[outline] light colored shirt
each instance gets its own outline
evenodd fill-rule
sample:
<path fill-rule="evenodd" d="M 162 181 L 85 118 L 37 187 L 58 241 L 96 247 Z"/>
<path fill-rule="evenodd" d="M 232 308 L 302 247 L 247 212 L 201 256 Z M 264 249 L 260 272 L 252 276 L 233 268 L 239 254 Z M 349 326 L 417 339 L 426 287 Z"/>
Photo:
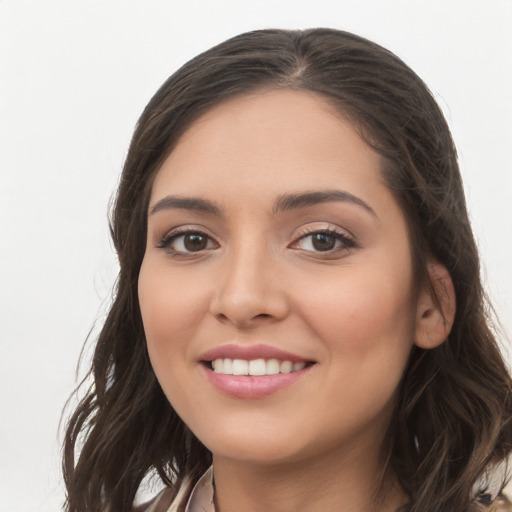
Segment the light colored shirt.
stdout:
<path fill-rule="evenodd" d="M 214 499 L 213 469 L 211 466 L 204 475 L 198 480 L 191 493 L 184 512 L 215 512 Z M 167 512 L 176 512 L 177 508 L 173 503 Z"/>
<path fill-rule="evenodd" d="M 163 491 L 155 498 L 151 502 L 147 508 L 137 509 L 140 512 L 177 512 L 186 500 L 185 512 L 215 512 L 214 498 L 213 469 L 211 466 L 197 482 L 189 495 L 190 482 L 187 478 L 181 484 L 178 492 L 168 507 L 165 504 L 167 500 L 167 494 L 165 490 Z"/>
<path fill-rule="evenodd" d="M 210 467 L 194 486 L 187 499 L 187 494 L 190 487 L 189 483 L 186 479 L 181 486 L 171 505 L 166 510 L 158 506 L 163 496 L 163 493 L 157 498 L 145 512 L 178 512 L 180 506 L 187 500 L 186 505 L 184 512 L 215 512 L 214 495 L 213 467 Z M 506 495 L 490 496 L 493 502 L 487 507 L 483 506 L 477 510 L 492 512 L 512 512 L 512 505 Z"/>

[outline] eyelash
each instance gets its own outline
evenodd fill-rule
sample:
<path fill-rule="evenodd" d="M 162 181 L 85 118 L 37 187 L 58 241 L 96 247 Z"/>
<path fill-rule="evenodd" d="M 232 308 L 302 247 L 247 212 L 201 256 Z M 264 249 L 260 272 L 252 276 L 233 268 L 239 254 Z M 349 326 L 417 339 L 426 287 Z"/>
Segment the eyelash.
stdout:
<path fill-rule="evenodd" d="M 312 228 L 302 233 L 292 244 L 287 247 L 295 248 L 304 252 L 331 255 L 335 254 L 341 251 L 349 251 L 359 246 L 354 239 L 346 234 L 342 233 L 335 229 L 329 228 L 320 229 Z M 207 251 L 212 249 L 212 247 L 206 247 L 197 251 L 187 251 L 177 250 L 172 247 L 173 242 L 186 235 L 196 235 L 205 238 L 207 244 L 213 243 L 218 247 L 218 243 L 209 235 L 201 230 L 184 227 L 180 227 L 172 230 L 164 235 L 157 245 L 157 248 L 164 249 L 174 257 L 186 257 L 203 254 Z M 339 246 L 324 251 L 304 249 L 297 247 L 300 242 L 315 235 L 324 235 L 335 238 L 336 242 L 340 242 Z"/>
<path fill-rule="evenodd" d="M 182 228 L 177 228 L 165 234 L 157 245 L 157 248 L 164 249 L 173 256 L 178 257 L 187 257 L 196 254 L 203 254 L 208 248 L 198 251 L 182 251 L 174 249 L 172 245 L 176 240 L 187 235 L 197 235 L 203 237 L 207 240 L 207 244 L 213 242 L 218 245 L 216 241 L 209 235 L 201 230 L 188 228 L 189 227 L 180 227 Z"/>
<path fill-rule="evenodd" d="M 358 247 L 358 245 L 352 237 L 333 228 L 323 228 L 325 229 L 312 228 L 300 235 L 296 241 L 291 244 L 291 247 L 296 246 L 302 241 L 315 235 L 325 235 L 335 238 L 336 242 L 340 242 L 340 246 L 324 251 L 314 251 L 297 248 L 306 252 L 311 252 L 319 254 L 332 255 L 342 251 L 349 251 Z"/>

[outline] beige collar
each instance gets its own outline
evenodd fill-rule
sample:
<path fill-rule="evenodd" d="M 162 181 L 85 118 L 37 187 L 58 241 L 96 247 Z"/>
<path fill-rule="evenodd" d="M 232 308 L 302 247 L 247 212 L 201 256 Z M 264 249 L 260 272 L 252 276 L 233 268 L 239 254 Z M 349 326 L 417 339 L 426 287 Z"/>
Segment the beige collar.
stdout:
<path fill-rule="evenodd" d="M 180 512 L 182 503 L 187 502 L 184 512 L 215 512 L 214 498 L 213 469 L 211 466 L 201 477 L 194 486 L 187 500 L 188 491 L 190 484 L 188 477 L 183 481 L 178 492 L 170 506 L 166 510 L 166 512 Z M 160 495 L 145 512 L 156 512 L 161 509 L 158 505 L 165 493 L 161 493 Z"/>
<path fill-rule="evenodd" d="M 199 480 L 194 487 L 191 493 L 184 512 L 215 512 L 214 499 L 213 470 L 212 465 Z"/>

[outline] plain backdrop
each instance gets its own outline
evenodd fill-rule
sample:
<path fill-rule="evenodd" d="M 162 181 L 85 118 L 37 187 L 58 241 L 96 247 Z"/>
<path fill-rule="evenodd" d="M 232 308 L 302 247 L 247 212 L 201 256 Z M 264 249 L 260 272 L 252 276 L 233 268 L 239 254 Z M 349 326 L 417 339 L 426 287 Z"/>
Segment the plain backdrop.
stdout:
<path fill-rule="evenodd" d="M 63 497 L 59 461 L 61 437 L 58 427 L 62 406 L 76 383 L 75 369 L 83 343 L 94 323 L 101 324 L 118 267 L 108 239 L 107 206 L 116 185 L 134 124 L 147 101 L 166 77 L 195 54 L 235 34 L 256 28 L 329 26 L 355 32 L 382 44 L 399 55 L 426 81 L 443 108 L 457 143 L 472 221 L 483 259 L 483 273 L 491 296 L 509 337 L 512 327 L 512 0 L 335 0 L 300 1 L 296 0 L 44 1 L 0 0 L 0 378 L 0 512 L 46 512 L 60 510 Z M 91 349 L 86 349 L 79 375 L 84 375 Z"/>

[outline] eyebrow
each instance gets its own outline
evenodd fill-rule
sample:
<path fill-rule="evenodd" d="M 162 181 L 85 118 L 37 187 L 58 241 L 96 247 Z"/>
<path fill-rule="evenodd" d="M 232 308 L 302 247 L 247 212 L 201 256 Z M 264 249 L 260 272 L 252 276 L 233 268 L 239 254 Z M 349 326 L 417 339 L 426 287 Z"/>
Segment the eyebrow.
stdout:
<path fill-rule="evenodd" d="M 319 191 L 294 194 L 286 194 L 279 196 L 274 205 L 273 210 L 274 214 L 281 211 L 285 211 L 312 206 L 328 202 L 347 202 L 361 207 L 375 217 L 378 217 L 374 209 L 361 199 L 348 192 L 340 190 L 328 190 L 324 191 Z"/>
<path fill-rule="evenodd" d="M 364 201 L 358 197 L 348 192 L 339 190 L 327 190 L 325 191 L 319 191 L 290 194 L 284 194 L 278 197 L 273 207 L 273 213 L 276 214 L 283 211 L 287 211 L 316 205 L 329 202 L 347 202 L 361 207 L 372 215 L 377 218 L 375 211 Z M 221 215 L 223 210 L 222 207 L 209 200 L 200 198 L 173 196 L 169 195 L 158 201 L 149 211 L 149 216 L 161 211 L 171 209 L 182 209 L 189 210 L 216 215 Z"/>
<path fill-rule="evenodd" d="M 220 215 L 222 211 L 222 208 L 211 201 L 205 199 L 189 197 L 167 196 L 155 203 L 155 205 L 149 209 L 149 215 L 152 215 L 160 211 L 170 209 L 180 209 L 191 210 L 203 213 L 207 213 L 216 215 Z"/>

